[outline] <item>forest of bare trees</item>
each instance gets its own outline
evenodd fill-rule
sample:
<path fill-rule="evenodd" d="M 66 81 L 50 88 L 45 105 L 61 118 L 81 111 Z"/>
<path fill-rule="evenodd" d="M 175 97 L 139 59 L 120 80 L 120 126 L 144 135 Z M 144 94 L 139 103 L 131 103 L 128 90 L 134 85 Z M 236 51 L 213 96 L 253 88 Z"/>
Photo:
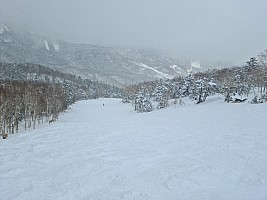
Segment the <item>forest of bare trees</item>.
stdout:
<path fill-rule="evenodd" d="M 0 83 L 0 130 L 1 136 L 5 139 L 9 134 L 13 134 L 18 132 L 20 122 L 24 122 L 24 128 L 34 128 L 38 125 L 44 122 L 50 122 L 58 119 L 57 118 L 59 113 L 66 109 L 67 105 L 65 100 L 66 98 L 61 86 L 57 84 L 50 85 L 46 83 L 27 81 L 5 81 L 1 80 Z"/>
<path fill-rule="evenodd" d="M 35 128 L 42 123 L 50 123 L 57 120 L 59 113 L 65 110 L 70 105 L 80 100 L 103 97 L 121 97 L 122 90 L 119 88 L 87 79 L 82 79 L 73 75 L 60 72 L 43 66 L 32 64 L 22 64 L 0 63 L 0 137 L 6 139 L 9 134 L 17 133 L 20 129 Z"/>

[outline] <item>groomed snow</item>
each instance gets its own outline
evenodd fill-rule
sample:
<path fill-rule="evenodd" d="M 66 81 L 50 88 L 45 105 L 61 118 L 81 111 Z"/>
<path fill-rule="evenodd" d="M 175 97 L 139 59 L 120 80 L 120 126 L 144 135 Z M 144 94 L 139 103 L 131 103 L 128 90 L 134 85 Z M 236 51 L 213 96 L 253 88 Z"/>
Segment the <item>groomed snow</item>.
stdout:
<path fill-rule="evenodd" d="M 60 49 L 60 48 L 58 44 L 54 44 L 54 48 L 56 52 L 57 50 L 57 53 Z"/>
<path fill-rule="evenodd" d="M 3 27 L 0 27 L 0 34 L 1 34 L 5 31 Z"/>
<path fill-rule="evenodd" d="M 6 140 L 0 140 L 0 200 L 7 200 L 115 200 L 119 199 L 156 200 L 267 200 L 267 127 L 266 123 L 267 109 L 267 104 L 253 105 L 247 103 L 239 104 L 228 104 L 218 97 L 214 97 L 199 105 L 188 104 L 148 113 L 135 113 L 130 104 L 122 104 L 118 99 L 102 99 L 77 102 L 72 108 L 60 116 L 60 120 L 54 124 L 44 125 L 35 130 L 11 136 Z"/>
<path fill-rule="evenodd" d="M 172 76 L 171 76 L 165 73 L 161 72 L 158 70 L 145 64 L 133 61 L 134 64 L 140 67 L 151 70 L 155 72 L 161 77 L 172 79 L 174 77 Z"/>
<path fill-rule="evenodd" d="M 170 68 L 172 68 L 176 73 L 181 74 L 182 69 L 176 65 L 171 65 Z"/>
<path fill-rule="evenodd" d="M 6 31 L 10 31 L 10 30 L 6 25 L 2 24 L 0 26 L 0 34 L 2 34 Z"/>
<path fill-rule="evenodd" d="M 191 62 L 191 67 L 198 68 L 199 68 L 200 70 L 201 66 L 199 61 L 195 61 Z"/>
<path fill-rule="evenodd" d="M 50 50 L 49 45 L 47 40 L 44 41 L 44 43 L 47 51 L 48 50 L 49 51 Z"/>

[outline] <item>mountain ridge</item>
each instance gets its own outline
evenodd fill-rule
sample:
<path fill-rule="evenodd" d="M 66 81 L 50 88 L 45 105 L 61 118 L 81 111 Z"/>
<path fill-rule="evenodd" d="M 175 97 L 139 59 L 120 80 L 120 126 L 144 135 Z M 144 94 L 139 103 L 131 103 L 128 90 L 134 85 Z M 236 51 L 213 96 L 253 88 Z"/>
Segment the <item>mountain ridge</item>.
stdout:
<path fill-rule="evenodd" d="M 170 78 L 187 75 L 188 73 L 201 70 L 198 67 L 192 66 L 193 61 L 175 59 L 165 56 L 162 52 L 154 50 L 128 48 L 108 47 L 89 44 L 78 44 L 69 42 L 59 39 L 54 39 L 29 31 L 13 29 L 3 23 L 0 27 L 0 62 L 33 63 L 44 65 L 68 73 L 72 73 L 83 78 L 89 78 L 93 80 L 101 81 L 120 86 L 151 80 Z"/>

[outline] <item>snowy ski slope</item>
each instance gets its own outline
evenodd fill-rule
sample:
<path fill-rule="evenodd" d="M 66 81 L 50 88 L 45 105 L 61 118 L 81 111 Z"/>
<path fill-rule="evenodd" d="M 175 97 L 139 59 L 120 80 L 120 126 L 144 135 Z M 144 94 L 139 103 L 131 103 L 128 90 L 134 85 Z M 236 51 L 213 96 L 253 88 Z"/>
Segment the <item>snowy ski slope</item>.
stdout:
<path fill-rule="evenodd" d="M 218 97 L 214 97 L 199 105 L 188 104 L 149 113 L 135 113 L 131 105 L 122 103 L 116 99 L 101 99 L 77 102 L 66 113 L 62 114 L 59 121 L 50 125 L 44 125 L 34 130 L 12 136 L 5 140 L 0 140 L 0 200 L 7 200 L 140 200 L 267 200 L 267 104 L 253 105 L 247 103 L 241 104 L 226 104 Z"/>

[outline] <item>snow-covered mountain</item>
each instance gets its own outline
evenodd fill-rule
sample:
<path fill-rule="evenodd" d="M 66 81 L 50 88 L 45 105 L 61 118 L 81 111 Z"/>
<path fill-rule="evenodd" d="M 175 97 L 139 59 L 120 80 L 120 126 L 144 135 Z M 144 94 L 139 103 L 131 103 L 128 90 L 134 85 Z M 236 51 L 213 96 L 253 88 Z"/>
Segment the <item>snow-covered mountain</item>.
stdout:
<path fill-rule="evenodd" d="M 144 49 L 137 49 L 99 46 L 87 44 L 77 44 L 71 43 L 61 40 L 54 39 L 31 32 L 9 27 L 8 25 L 2 24 L 0 27 L 0 62 L 10 62 L 23 63 L 27 62 L 40 64 L 55 68 L 65 72 L 71 73 L 84 78 L 89 78 L 93 80 L 103 81 L 110 84 L 122 85 L 162 78 L 171 78 L 178 76 L 185 75 L 192 71 L 200 71 L 200 66 L 198 62 L 182 59 L 174 59 L 164 55 L 161 51 Z"/>

